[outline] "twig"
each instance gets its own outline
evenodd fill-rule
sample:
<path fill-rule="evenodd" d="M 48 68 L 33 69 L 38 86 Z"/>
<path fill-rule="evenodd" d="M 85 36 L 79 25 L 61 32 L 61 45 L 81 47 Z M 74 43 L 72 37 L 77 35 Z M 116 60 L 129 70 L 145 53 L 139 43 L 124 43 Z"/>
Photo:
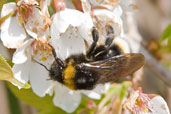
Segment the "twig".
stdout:
<path fill-rule="evenodd" d="M 140 51 L 146 58 L 146 62 L 145 64 L 148 68 L 150 71 L 151 71 L 160 79 L 167 85 L 171 87 L 171 71 L 170 71 L 163 65 L 154 58 L 146 49 L 144 44 L 143 44 Z"/>

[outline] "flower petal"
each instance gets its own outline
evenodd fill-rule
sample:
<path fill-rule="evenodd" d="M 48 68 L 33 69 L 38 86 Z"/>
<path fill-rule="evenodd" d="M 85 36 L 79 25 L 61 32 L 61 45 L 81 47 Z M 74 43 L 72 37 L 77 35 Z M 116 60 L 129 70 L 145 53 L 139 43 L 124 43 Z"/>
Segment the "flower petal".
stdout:
<path fill-rule="evenodd" d="M 120 6 L 121 4 L 122 9 L 126 11 L 133 11 L 138 9 L 138 6 L 136 4 L 136 0 L 130 0 L 124 1 L 126 0 L 120 0 L 119 3 Z"/>
<path fill-rule="evenodd" d="M 98 8 L 101 9 L 99 8 L 104 9 L 102 8 L 106 9 L 106 8 L 110 10 L 113 10 L 114 6 L 117 4 L 119 0 L 87 0 L 89 1 L 89 5 L 90 3 L 93 8 L 96 7 L 94 8 Z M 86 0 L 81 0 L 84 1 Z"/>
<path fill-rule="evenodd" d="M 84 39 L 79 33 L 78 35 L 76 28 L 70 26 L 68 29 L 68 31 L 62 34 L 61 35 L 60 39 L 54 38 L 52 36 L 51 43 L 55 49 L 58 57 L 62 59 L 63 60 L 64 60 L 71 55 L 76 54 L 85 53 L 85 44 L 83 39 Z"/>
<path fill-rule="evenodd" d="M 149 101 L 149 105 L 153 105 L 149 107 L 152 107 L 149 109 L 152 109 L 152 113 L 150 112 L 149 114 L 170 114 L 170 112 L 167 104 L 164 99 L 160 96 L 157 96 L 153 98 Z"/>
<path fill-rule="evenodd" d="M 11 3 L 4 4 L 2 8 L 1 15 L 1 17 L 5 16 L 9 13 L 15 10 L 16 10 L 17 6 L 16 8 L 16 3 L 14 2 L 9 2 Z"/>
<path fill-rule="evenodd" d="M 47 71 L 44 67 L 37 63 L 32 61 L 32 66 L 30 72 L 30 82 L 33 90 L 37 95 L 41 97 L 45 96 L 46 93 L 47 95 L 47 93 L 51 95 L 52 95 L 53 91 L 52 92 L 53 87 L 52 80 L 48 80 L 50 79 L 49 75 L 49 71 Z M 42 51 L 38 51 L 34 56 L 33 54 L 34 60 L 35 60 L 41 63 L 47 67 L 47 69 L 50 69 L 50 67 L 54 60 L 54 57 L 51 55 L 46 53 L 45 51 L 41 50 Z"/>
<path fill-rule="evenodd" d="M 49 78 L 49 72 L 40 65 L 36 63 L 32 63 L 30 71 L 30 83 L 34 92 L 39 96 L 41 97 L 45 96 L 46 93 L 49 93 L 51 87 L 52 81 L 53 80 L 48 80 Z"/>
<path fill-rule="evenodd" d="M 81 100 L 81 96 L 79 92 L 78 91 L 74 91 L 70 90 L 66 87 L 62 85 L 57 82 L 57 83 L 55 87 L 55 95 L 53 99 L 54 104 L 59 107 L 66 111 L 68 113 L 72 113 L 79 105 Z"/>
<path fill-rule="evenodd" d="M 31 66 L 31 48 L 29 47 L 33 41 L 33 39 L 29 39 L 31 40 L 28 40 L 24 43 L 22 47 L 17 49 L 13 56 L 13 61 L 14 65 L 12 69 L 14 74 L 14 77 L 18 80 L 23 83 L 27 83 L 29 79 L 29 75 Z"/>
<path fill-rule="evenodd" d="M 123 11 L 120 5 L 118 5 L 113 9 L 113 13 L 119 17 L 122 16 L 123 12 Z"/>
<path fill-rule="evenodd" d="M 87 2 L 87 0 L 81 0 L 82 6 L 83 11 L 87 13 L 91 13 L 91 7 L 90 2 Z"/>
<path fill-rule="evenodd" d="M 31 57 L 30 51 L 31 52 L 31 50 L 29 48 L 29 47 L 33 41 L 33 39 L 29 39 L 31 40 L 27 40 L 21 47 L 17 49 L 13 55 L 12 62 L 16 64 L 21 64 L 27 61 L 28 59 L 28 57 Z M 30 55 L 27 55 L 29 54 L 30 54 Z"/>
<path fill-rule="evenodd" d="M 18 21 L 16 17 L 12 17 L 8 18 L 2 25 L 1 30 L 1 39 L 4 45 L 9 48 L 17 48 L 21 46 L 23 42 L 26 37 L 26 34 L 20 23 Z"/>
<path fill-rule="evenodd" d="M 31 15 L 30 16 L 28 20 L 25 24 L 26 30 L 30 36 L 34 37 L 32 38 L 37 38 L 41 37 L 42 38 L 43 36 L 44 40 L 49 34 L 49 29 L 50 19 L 47 15 L 43 15 L 43 14 L 35 5 L 34 7 L 33 5 L 32 10 L 34 13 Z"/>
<path fill-rule="evenodd" d="M 65 10 L 58 12 L 54 15 L 53 20 L 51 26 L 51 35 L 52 37 L 56 37 L 59 36 L 59 33 L 64 33 L 69 26 L 70 25 L 74 26 L 78 26 L 82 23 L 82 19 L 83 21 L 85 17 L 84 16 L 82 12 L 72 9 L 69 9 L 65 8 Z"/>
<path fill-rule="evenodd" d="M 85 19 L 81 25 L 79 26 L 78 27 L 79 34 L 86 40 L 89 45 L 93 42 L 91 31 L 91 30 L 94 25 L 91 17 L 88 13 L 84 13 Z"/>
<path fill-rule="evenodd" d="M 35 0 L 19 0 L 17 3 L 17 5 L 21 5 L 24 1 L 26 4 L 35 5 L 39 5 L 37 1 Z"/>
<path fill-rule="evenodd" d="M 99 30 L 100 36 L 104 37 L 108 37 L 106 36 L 106 32 L 105 28 L 107 24 L 108 25 L 112 26 L 113 30 L 114 30 L 114 34 L 115 36 L 122 35 L 124 31 L 123 30 L 123 24 L 121 18 L 117 15 L 116 15 L 111 11 L 103 9 L 95 9 L 93 13 L 94 13 L 94 17 L 92 18 L 95 18 L 96 21 L 95 22 L 97 25 Z"/>
<path fill-rule="evenodd" d="M 29 79 L 29 75 L 31 66 L 31 64 L 29 60 L 24 63 L 22 64 L 14 64 L 13 68 L 12 68 L 14 75 L 14 77 L 18 80 L 23 83 L 27 83 Z"/>
<path fill-rule="evenodd" d="M 86 95 L 90 98 L 95 99 L 100 99 L 101 98 L 101 94 L 106 92 L 109 88 L 110 84 L 108 83 L 104 84 L 98 84 L 94 89 L 90 91 L 91 90 L 81 90 L 82 93 Z"/>
<path fill-rule="evenodd" d="M 101 94 L 99 94 L 93 91 L 83 91 L 81 92 L 90 98 L 95 99 L 100 99 L 101 98 Z"/>
<path fill-rule="evenodd" d="M 66 8 L 65 10 L 60 12 L 59 15 L 60 13 L 60 18 L 64 20 L 66 22 L 72 25 L 73 26 L 78 26 L 83 22 L 84 18 L 85 18 L 83 13 L 77 10 L 72 9 L 68 9 Z"/>
<path fill-rule="evenodd" d="M 26 37 L 26 34 L 20 23 L 18 21 L 16 17 L 10 17 L 2 24 L 1 29 L 1 39 L 4 45 L 9 48 L 16 48 L 20 47 L 23 42 L 23 41 Z M 13 11 L 16 10 L 16 4 L 14 3 L 10 3 L 3 5 L 2 12 L 1 11 L 1 16 L 4 16 Z"/>
<path fill-rule="evenodd" d="M 128 41 L 127 42 L 126 38 L 115 37 L 117 38 L 114 39 L 114 43 L 121 48 L 124 53 L 131 53 L 131 51 Z"/>

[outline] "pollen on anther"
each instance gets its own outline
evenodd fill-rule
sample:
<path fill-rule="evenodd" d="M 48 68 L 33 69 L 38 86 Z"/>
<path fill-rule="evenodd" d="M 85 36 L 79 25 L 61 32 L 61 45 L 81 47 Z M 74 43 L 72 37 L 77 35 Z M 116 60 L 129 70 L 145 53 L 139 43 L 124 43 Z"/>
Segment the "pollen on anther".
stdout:
<path fill-rule="evenodd" d="M 48 59 L 46 57 L 42 57 L 41 60 L 42 61 L 46 61 Z"/>

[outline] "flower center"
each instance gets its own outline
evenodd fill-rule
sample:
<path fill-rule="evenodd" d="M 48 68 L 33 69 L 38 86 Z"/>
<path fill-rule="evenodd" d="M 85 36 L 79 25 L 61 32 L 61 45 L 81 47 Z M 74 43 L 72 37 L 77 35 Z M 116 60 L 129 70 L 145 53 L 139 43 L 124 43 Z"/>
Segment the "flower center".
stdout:
<path fill-rule="evenodd" d="M 33 56 L 39 53 L 40 53 L 41 59 L 42 61 L 46 61 L 47 57 L 47 56 L 51 54 L 52 50 L 51 46 L 46 42 L 44 42 L 40 40 L 34 40 L 31 45 L 32 49 L 32 54 Z"/>
<path fill-rule="evenodd" d="M 23 23 L 27 21 L 28 21 L 29 17 L 33 15 L 33 5 L 29 4 L 23 3 L 19 6 L 18 6 L 19 20 L 22 24 Z"/>

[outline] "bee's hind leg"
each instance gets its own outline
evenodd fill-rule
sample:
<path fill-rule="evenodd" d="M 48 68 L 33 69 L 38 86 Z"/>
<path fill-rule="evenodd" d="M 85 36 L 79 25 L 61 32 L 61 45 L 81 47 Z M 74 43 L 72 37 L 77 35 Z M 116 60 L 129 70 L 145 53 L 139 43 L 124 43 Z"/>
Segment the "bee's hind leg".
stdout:
<path fill-rule="evenodd" d="M 87 57 L 89 58 L 93 57 L 93 54 L 96 48 L 97 42 L 99 38 L 99 32 L 98 31 L 94 26 L 92 32 L 93 42 L 90 47 L 87 53 Z"/>
<path fill-rule="evenodd" d="M 106 33 L 107 35 L 105 43 L 105 46 L 107 50 L 109 49 L 114 39 L 114 31 L 112 27 L 113 26 L 108 25 L 104 28 L 106 28 Z"/>
<path fill-rule="evenodd" d="M 98 48 L 95 50 L 101 50 L 96 52 L 95 51 L 94 58 L 96 60 L 101 60 L 111 57 L 111 56 L 110 52 L 111 53 L 110 49 L 111 51 L 111 46 L 112 48 L 114 44 L 112 44 L 114 39 L 114 31 L 112 27 L 113 26 L 108 25 L 104 28 L 106 28 L 106 33 L 107 37 L 106 35 L 105 45 L 103 46 L 96 47 Z"/>

